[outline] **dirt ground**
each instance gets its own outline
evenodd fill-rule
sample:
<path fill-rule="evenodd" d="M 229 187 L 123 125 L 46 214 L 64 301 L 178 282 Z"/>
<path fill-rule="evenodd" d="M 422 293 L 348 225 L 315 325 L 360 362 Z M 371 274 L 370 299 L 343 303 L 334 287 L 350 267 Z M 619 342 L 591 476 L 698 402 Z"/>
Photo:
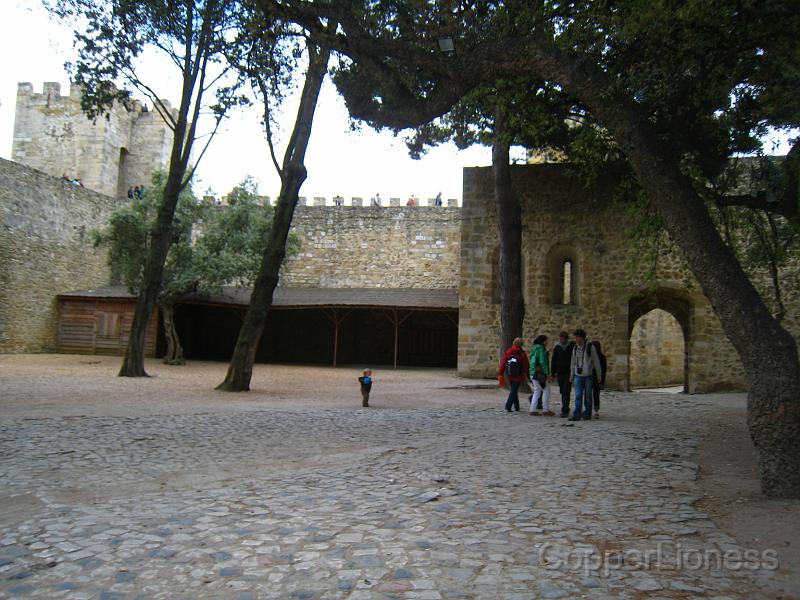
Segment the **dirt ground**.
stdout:
<path fill-rule="evenodd" d="M 115 377 L 121 360 L 117 357 L 62 355 L 0 355 L 0 421 L 67 416 L 124 416 L 258 410 L 274 406 L 286 410 L 302 410 L 310 399 L 327 407 L 358 407 L 360 400 L 357 378 L 363 365 L 332 368 L 256 364 L 250 393 L 233 394 L 213 390 L 224 379 L 227 363 L 195 362 L 186 367 L 171 367 L 152 360 L 146 365 L 151 378 L 129 379 Z M 782 568 L 774 582 L 774 599 L 796 598 L 792 592 L 800 589 L 800 501 L 768 500 L 760 493 L 756 451 L 747 434 L 744 394 L 719 394 L 696 397 L 717 407 L 716 418 L 708 423 L 707 435 L 697 450 L 696 462 L 700 465 L 700 482 L 705 495 L 699 506 L 744 547 L 779 550 Z M 457 379 L 455 372 L 438 369 L 405 369 L 397 371 L 375 368 L 373 402 L 377 410 L 386 405 L 395 408 L 458 404 L 466 389 L 495 387 L 490 380 Z"/>
<path fill-rule="evenodd" d="M 800 500 L 770 500 L 761 494 L 756 450 L 747 432 L 744 394 L 742 400 L 734 406 L 720 406 L 717 420 L 709 424 L 707 437 L 698 449 L 696 461 L 700 466 L 700 482 L 706 495 L 699 505 L 720 528 L 737 539 L 742 546 L 761 550 L 774 549 L 780 553 L 781 566 L 775 581 L 775 599 L 797 598 L 800 590 Z"/>

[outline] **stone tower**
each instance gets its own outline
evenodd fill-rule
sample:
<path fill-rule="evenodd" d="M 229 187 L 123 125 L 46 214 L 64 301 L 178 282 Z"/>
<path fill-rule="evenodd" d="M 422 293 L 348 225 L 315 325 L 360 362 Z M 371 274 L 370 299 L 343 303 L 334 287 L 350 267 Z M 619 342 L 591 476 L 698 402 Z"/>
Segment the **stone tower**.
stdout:
<path fill-rule="evenodd" d="M 69 95 L 62 96 L 59 83 L 45 82 L 41 94 L 35 93 L 31 83 L 23 82 L 18 84 L 12 156 L 12 160 L 52 175 L 79 179 L 85 187 L 112 197 L 123 197 L 129 188 L 138 185 L 150 186 L 153 171 L 167 167 L 173 139 L 172 131 L 158 111 L 148 110 L 137 100 L 114 104 L 107 115 L 100 116 L 94 123 L 81 111 L 81 89 L 72 85 Z M 174 116 L 177 111 L 166 101 L 161 101 Z"/>

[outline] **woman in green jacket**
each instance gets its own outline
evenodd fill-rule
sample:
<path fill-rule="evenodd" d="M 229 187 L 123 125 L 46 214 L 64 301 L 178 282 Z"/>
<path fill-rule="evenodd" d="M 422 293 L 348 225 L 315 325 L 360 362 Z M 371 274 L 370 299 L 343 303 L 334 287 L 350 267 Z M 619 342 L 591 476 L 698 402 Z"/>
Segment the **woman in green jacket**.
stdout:
<path fill-rule="evenodd" d="M 545 335 L 539 335 L 534 340 L 534 344 L 530 354 L 530 376 L 534 392 L 532 398 L 530 415 L 535 416 L 553 416 L 556 414 L 550 410 L 550 386 L 548 382 L 550 379 L 550 367 L 549 354 L 547 348 L 548 337 Z M 542 402 L 542 407 L 544 412 L 539 412 L 536 408 L 540 397 Z"/>

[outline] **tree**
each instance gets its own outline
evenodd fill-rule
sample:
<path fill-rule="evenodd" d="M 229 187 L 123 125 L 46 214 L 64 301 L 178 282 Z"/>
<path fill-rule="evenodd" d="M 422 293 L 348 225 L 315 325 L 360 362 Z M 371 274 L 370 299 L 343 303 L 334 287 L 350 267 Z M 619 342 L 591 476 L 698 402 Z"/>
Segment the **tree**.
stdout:
<path fill-rule="evenodd" d="M 76 65 L 70 65 L 74 82 L 83 88 L 82 106 L 90 118 L 97 118 L 115 101 L 125 101 L 130 93 L 117 83 L 131 86 L 151 99 L 154 106 L 173 131 L 173 143 L 158 214 L 149 231 L 148 249 L 130 336 L 119 376 L 145 376 L 144 351 L 146 329 L 161 287 L 165 263 L 172 238 L 173 220 L 180 195 L 191 178 L 190 164 L 202 111 L 209 110 L 212 115 L 211 131 L 206 134 L 205 146 L 195 162 L 196 167 L 228 109 L 244 100 L 236 94 L 236 85 L 225 85 L 229 69 L 222 59 L 230 38 L 238 3 L 234 0 L 45 0 L 51 2 L 49 9 L 59 17 L 76 21 L 75 40 L 79 55 Z M 145 81 L 139 71 L 137 60 L 147 48 L 157 50 L 179 69 L 181 84 L 181 97 L 177 112 L 170 111 L 163 103 L 157 89 L 159 81 Z M 208 96 L 216 96 L 215 105 L 208 104 Z"/>
<path fill-rule="evenodd" d="M 257 275 L 262 241 L 271 224 L 271 208 L 260 202 L 254 180 L 248 176 L 228 197 L 229 205 L 224 207 L 207 202 L 198 202 L 187 186 L 181 194 L 172 228 L 172 240 L 165 265 L 164 275 L 157 299 L 163 321 L 163 329 L 167 347 L 163 362 L 175 365 L 185 363 L 182 347 L 174 322 L 174 307 L 191 294 L 208 294 L 219 291 L 223 285 L 249 286 Z M 164 174 L 156 173 L 150 191 L 140 200 L 136 200 L 112 213 L 108 229 L 94 233 L 95 245 L 107 245 L 109 249 L 109 262 L 132 292 L 138 292 L 144 277 L 143 262 L 148 253 L 150 240 L 148 232 L 155 217 L 165 182 Z M 296 242 L 292 240 L 289 248 L 295 247 Z"/>
<path fill-rule="evenodd" d="M 499 346 L 501 354 L 522 334 L 525 311 L 522 276 L 522 214 L 519 202 L 512 188 L 509 165 L 511 146 L 520 145 L 534 152 L 549 153 L 563 153 L 573 146 L 581 136 L 591 135 L 596 131 L 593 127 L 578 128 L 570 125 L 579 122 L 588 125 L 588 117 L 575 102 L 555 86 L 542 82 L 519 78 L 500 80 L 490 87 L 480 87 L 463 97 L 444 117 L 417 127 L 408 144 L 412 156 L 419 158 L 428 146 L 451 140 L 461 149 L 476 144 L 492 146 L 492 164 L 497 232 L 499 242 L 500 328 Z"/>
<path fill-rule="evenodd" d="M 770 496 L 800 497 L 800 395 L 795 384 L 800 378 L 796 341 L 775 319 L 715 227 L 705 202 L 706 187 L 734 153 L 756 147 L 765 127 L 800 127 L 800 100 L 795 93 L 800 80 L 799 15 L 785 2 L 703 0 L 640 2 L 443 3 L 423 2 L 413 4 L 332 2 L 291 8 L 270 0 L 260 0 L 306 24 L 321 14 L 340 23 L 335 47 L 352 58 L 341 72 L 348 85 L 341 88 L 353 116 L 398 129 L 425 123 L 447 112 L 466 92 L 508 76 L 553 81 L 581 102 L 616 143 L 671 239 L 678 245 L 743 363 L 749 384 L 748 427 L 759 453 L 763 491 Z M 760 208 L 796 217 L 800 152 L 795 145 L 785 162 L 780 183 L 769 191 L 776 200 L 771 208 L 764 193 Z M 450 39 L 455 52 L 439 53 L 437 41 Z M 748 198 L 754 207 L 760 197 Z"/>
<path fill-rule="evenodd" d="M 314 114 L 320 90 L 327 71 L 330 49 L 326 43 L 319 44 L 312 36 L 305 37 L 308 63 L 294 127 L 287 144 L 282 164 L 278 165 L 272 141 L 269 106 L 270 102 L 269 83 L 259 71 L 259 67 L 267 67 L 266 73 L 274 73 L 272 57 L 256 53 L 248 58 L 249 65 L 257 67 L 247 71 L 255 87 L 261 92 L 265 108 L 264 121 L 272 159 L 279 174 L 281 183 L 273 221 L 264 246 L 258 275 L 255 282 L 251 298 L 225 379 L 216 389 L 227 391 L 245 391 L 249 390 L 255 356 L 279 278 L 280 269 L 286 253 L 286 245 L 300 189 L 307 176 L 304 158 L 310 138 Z M 257 52 L 265 46 L 257 43 L 251 46 Z M 335 30 L 335 23 L 330 22 L 326 27 Z"/>

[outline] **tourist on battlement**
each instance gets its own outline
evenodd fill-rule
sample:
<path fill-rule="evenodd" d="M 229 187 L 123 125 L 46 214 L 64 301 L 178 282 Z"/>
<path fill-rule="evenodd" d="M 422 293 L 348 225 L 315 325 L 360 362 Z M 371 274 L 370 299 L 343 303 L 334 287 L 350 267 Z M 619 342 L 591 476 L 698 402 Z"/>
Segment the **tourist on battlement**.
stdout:
<path fill-rule="evenodd" d="M 434 205 L 437 207 L 441 207 L 442 205 L 442 195 L 441 191 L 436 194 Z"/>

